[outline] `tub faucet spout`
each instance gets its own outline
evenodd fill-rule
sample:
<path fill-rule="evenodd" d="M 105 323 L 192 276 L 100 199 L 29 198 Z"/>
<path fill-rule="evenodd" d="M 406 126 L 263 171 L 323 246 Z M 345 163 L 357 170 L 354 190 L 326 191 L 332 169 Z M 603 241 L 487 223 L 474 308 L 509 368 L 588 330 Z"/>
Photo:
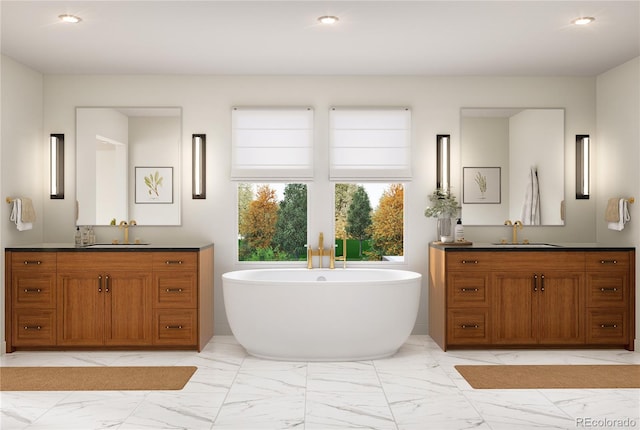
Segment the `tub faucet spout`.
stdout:
<path fill-rule="evenodd" d="M 313 263 L 312 261 L 314 256 L 319 256 L 319 268 L 322 268 L 324 252 L 323 239 L 324 237 L 322 231 L 319 235 L 319 245 L 317 251 L 314 251 L 311 246 L 307 246 L 307 269 L 313 269 Z"/>
<path fill-rule="evenodd" d="M 334 269 L 335 267 L 335 261 L 342 261 L 343 263 L 343 269 L 346 269 L 347 255 L 347 244 L 346 233 L 343 237 L 342 242 L 342 256 L 335 256 L 335 248 L 331 251 L 330 269 Z"/>

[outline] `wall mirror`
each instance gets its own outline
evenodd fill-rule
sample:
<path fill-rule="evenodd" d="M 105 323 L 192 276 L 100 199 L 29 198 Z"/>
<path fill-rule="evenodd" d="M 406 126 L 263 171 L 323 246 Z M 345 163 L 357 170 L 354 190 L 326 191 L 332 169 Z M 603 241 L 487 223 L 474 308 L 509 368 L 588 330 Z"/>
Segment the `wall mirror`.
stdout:
<path fill-rule="evenodd" d="M 461 108 L 460 187 L 453 192 L 460 196 L 464 225 L 503 225 L 505 220 L 522 220 L 523 224 L 547 226 L 564 225 L 564 154 L 565 148 L 564 109 L 528 108 Z"/>
<path fill-rule="evenodd" d="M 109 225 L 114 218 L 117 222 L 135 220 L 138 225 L 180 225 L 181 178 L 180 169 L 182 125 L 182 110 L 178 107 L 77 107 L 76 112 L 76 171 L 77 225 Z"/>

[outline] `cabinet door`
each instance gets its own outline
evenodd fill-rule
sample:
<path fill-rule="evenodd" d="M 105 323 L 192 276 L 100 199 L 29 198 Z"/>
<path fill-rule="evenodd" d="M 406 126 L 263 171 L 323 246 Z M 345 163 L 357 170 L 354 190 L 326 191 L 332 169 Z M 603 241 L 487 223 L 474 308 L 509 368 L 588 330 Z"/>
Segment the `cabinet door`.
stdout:
<path fill-rule="evenodd" d="M 151 344 L 152 327 L 151 314 L 150 274 L 143 272 L 118 271 L 105 274 L 104 301 L 104 316 L 105 320 L 104 343 L 108 345 L 140 345 Z"/>
<path fill-rule="evenodd" d="M 534 317 L 536 281 L 533 272 L 517 272 L 496 272 L 492 278 L 492 286 L 494 293 L 494 298 L 492 310 L 493 320 L 493 339 L 496 344 L 506 344 L 521 345 L 537 343 L 536 322 Z"/>
<path fill-rule="evenodd" d="M 557 272 L 546 272 L 539 275 L 537 292 L 535 292 L 538 308 L 536 313 L 539 319 L 539 342 L 543 344 L 581 344 L 585 342 L 584 317 L 584 273 L 570 272 L 563 273 Z"/>
<path fill-rule="evenodd" d="M 98 273 L 91 271 L 84 272 L 70 272 L 58 274 L 58 344 L 72 346 L 95 346 L 103 344 L 104 316 L 104 280 Z"/>

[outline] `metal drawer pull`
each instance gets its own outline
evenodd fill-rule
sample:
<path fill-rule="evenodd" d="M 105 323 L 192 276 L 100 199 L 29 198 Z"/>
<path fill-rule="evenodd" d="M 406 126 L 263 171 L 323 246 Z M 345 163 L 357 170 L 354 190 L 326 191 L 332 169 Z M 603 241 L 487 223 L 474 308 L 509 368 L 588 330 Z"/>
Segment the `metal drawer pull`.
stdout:
<path fill-rule="evenodd" d="M 460 290 L 463 292 L 478 292 L 478 288 L 461 288 Z"/>
<path fill-rule="evenodd" d="M 168 329 L 181 329 L 184 327 L 181 325 L 169 325 L 164 328 Z"/>
<path fill-rule="evenodd" d="M 24 261 L 24 265 L 39 265 L 43 263 L 40 261 L 34 260 L 30 260 L 32 261 Z"/>
<path fill-rule="evenodd" d="M 616 328 L 618 327 L 617 324 L 601 324 L 600 327 L 603 328 Z"/>
<path fill-rule="evenodd" d="M 543 275 L 541 275 L 541 292 L 544 292 L 545 290 L 544 282 L 545 278 L 545 276 Z"/>
<path fill-rule="evenodd" d="M 41 330 L 41 326 L 37 325 L 39 326 L 24 326 L 24 330 Z"/>
<path fill-rule="evenodd" d="M 480 327 L 476 324 L 462 324 L 461 327 L 463 329 L 477 329 Z"/>
<path fill-rule="evenodd" d="M 98 278 L 98 292 L 102 292 L 102 281 L 103 279 L 102 275 L 99 275 Z"/>
<path fill-rule="evenodd" d="M 106 275 L 105 278 L 105 292 L 107 292 L 107 294 L 110 290 L 110 275 Z"/>
<path fill-rule="evenodd" d="M 536 292 L 538 291 L 538 284 L 537 279 L 538 281 L 538 276 L 539 275 L 535 274 L 533 276 L 533 291 Z"/>
<path fill-rule="evenodd" d="M 618 263 L 617 260 L 600 260 L 600 263 L 603 264 L 616 264 Z"/>
<path fill-rule="evenodd" d="M 464 264 L 478 264 L 478 260 L 461 260 L 461 263 Z"/>
<path fill-rule="evenodd" d="M 604 288 L 604 287 L 600 289 L 602 293 L 603 292 L 616 292 L 618 289 L 616 287 Z"/>
<path fill-rule="evenodd" d="M 24 291 L 26 293 L 35 293 L 37 294 L 41 292 L 41 289 L 37 288 L 33 288 L 29 289 L 30 288 L 25 288 Z"/>
<path fill-rule="evenodd" d="M 164 262 L 168 265 L 174 265 L 172 264 L 182 265 L 183 263 L 183 261 L 181 260 L 168 260 Z"/>
<path fill-rule="evenodd" d="M 167 288 L 166 291 L 167 292 L 169 293 L 174 292 L 181 292 L 184 290 L 181 288 Z"/>

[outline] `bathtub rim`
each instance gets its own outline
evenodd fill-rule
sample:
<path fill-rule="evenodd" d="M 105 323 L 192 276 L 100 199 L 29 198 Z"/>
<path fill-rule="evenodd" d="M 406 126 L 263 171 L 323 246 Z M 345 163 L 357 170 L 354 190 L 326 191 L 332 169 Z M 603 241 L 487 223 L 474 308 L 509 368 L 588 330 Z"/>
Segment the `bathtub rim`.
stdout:
<path fill-rule="evenodd" d="M 367 280 L 345 279 L 321 281 L 329 284 L 342 283 L 356 283 L 365 282 L 370 284 L 399 283 L 416 280 L 422 281 L 423 275 L 418 272 L 409 270 L 392 268 L 354 268 L 338 269 L 320 268 L 312 269 L 287 267 L 289 268 L 251 268 L 234 270 L 226 272 L 221 275 L 221 279 L 236 282 L 261 283 L 296 284 L 317 284 L 319 281 L 315 279 L 260 279 L 238 276 L 248 272 L 254 273 L 275 272 L 290 272 L 299 273 L 306 272 L 320 276 L 324 273 L 339 273 L 345 271 L 353 273 L 362 272 L 388 272 L 399 273 L 405 276 L 394 278 Z"/>

